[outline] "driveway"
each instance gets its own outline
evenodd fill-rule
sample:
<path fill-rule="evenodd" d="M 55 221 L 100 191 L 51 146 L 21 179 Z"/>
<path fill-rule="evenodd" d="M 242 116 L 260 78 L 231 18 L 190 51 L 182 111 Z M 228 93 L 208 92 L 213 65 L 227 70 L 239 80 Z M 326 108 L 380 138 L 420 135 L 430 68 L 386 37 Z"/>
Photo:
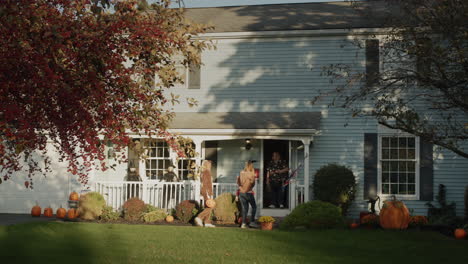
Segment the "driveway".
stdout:
<path fill-rule="evenodd" d="M 11 225 L 23 223 L 33 222 L 48 221 L 52 221 L 56 220 L 54 216 L 54 218 L 49 218 L 41 216 L 42 217 L 33 217 L 29 214 L 0 214 L 0 225 Z"/>

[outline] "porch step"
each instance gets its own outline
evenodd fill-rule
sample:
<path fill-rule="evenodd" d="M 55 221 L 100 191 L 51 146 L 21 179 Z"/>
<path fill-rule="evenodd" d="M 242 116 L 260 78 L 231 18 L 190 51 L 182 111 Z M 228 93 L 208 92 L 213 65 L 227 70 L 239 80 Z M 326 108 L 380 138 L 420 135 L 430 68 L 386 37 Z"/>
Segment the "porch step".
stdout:
<path fill-rule="evenodd" d="M 261 209 L 261 215 L 264 216 L 281 217 L 283 217 L 290 213 L 290 210 L 288 209 L 272 209 L 264 208 L 266 209 Z"/>

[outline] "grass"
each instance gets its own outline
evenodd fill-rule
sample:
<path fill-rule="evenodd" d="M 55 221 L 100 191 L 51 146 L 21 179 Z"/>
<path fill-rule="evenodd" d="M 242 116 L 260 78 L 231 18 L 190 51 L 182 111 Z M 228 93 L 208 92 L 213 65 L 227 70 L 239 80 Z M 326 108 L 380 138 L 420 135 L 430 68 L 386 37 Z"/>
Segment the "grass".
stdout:
<path fill-rule="evenodd" d="M 16 225 L 12 226 L 0 226 L 0 257 L 2 263 L 205 263 L 348 263 L 390 263 L 394 264 L 411 263 L 468 263 L 468 241 L 458 241 L 433 232 L 366 230 L 320 230 L 287 232 L 279 231 L 246 230 L 235 228 L 217 228 L 213 229 L 179 226 L 107 224 L 47 222 Z"/>

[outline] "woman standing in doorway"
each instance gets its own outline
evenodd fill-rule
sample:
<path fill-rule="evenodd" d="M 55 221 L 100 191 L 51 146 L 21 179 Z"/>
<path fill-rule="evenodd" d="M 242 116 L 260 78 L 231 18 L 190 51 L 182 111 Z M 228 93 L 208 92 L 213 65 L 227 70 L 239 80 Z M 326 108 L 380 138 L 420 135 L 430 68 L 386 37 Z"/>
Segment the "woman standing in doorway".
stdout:
<path fill-rule="evenodd" d="M 270 162 L 267 167 L 267 184 L 271 192 L 271 203 L 270 208 L 276 207 L 277 208 L 285 208 L 284 201 L 284 196 L 283 183 L 287 176 L 289 169 L 285 161 L 281 160 L 280 152 L 273 152 L 272 156 L 272 160 Z"/>

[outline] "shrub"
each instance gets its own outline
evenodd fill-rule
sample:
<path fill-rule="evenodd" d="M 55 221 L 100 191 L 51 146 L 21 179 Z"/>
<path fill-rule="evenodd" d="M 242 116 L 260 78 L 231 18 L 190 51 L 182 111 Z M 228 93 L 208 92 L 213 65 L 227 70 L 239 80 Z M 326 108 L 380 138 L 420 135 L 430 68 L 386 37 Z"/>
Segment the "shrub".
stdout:
<path fill-rule="evenodd" d="M 468 186 L 465 187 L 464 199 L 465 215 L 465 221 L 468 221 Z"/>
<path fill-rule="evenodd" d="M 124 211 L 123 210 L 124 215 L 124 219 L 128 221 L 137 221 L 141 220 L 141 218 L 147 207 L 143 201 L 137 198 L 131 198 L 124 203 L 123 207 Z"/>
<path fill-rule="evenodd" d="M 236 216 L 237 216 L 239 212 L 238 208 L 237 203 L 235 200 L 235 196 L 233 194 L 229 193 L 224 193 L 220 195 L 215 199 L 216 205 L 216 206 L 213 211 L 215 220 L 226 224 L 234 224 L 236 220 Z"/>
<path fill-rule="evenodd" d="M 106 222 L 113 221 L 117 221 L 120 217 L 120 212 L 116 211 L 110 206 L 104 206 L 102 212 L 101 216 L 101 220 Z"/>
<path fill-rule="evenodd" d="M 158 210 L 160 209 L 150 204 L 146 204 L 145 207 L 146 205 L 145 212 L 147 213 Z"/>
<path fill-rule="evenodd" d="M 344 221 L 341 212 L 340 208 L 330 203 L 316 200 L 317 201 L 311 201 L 300 205 L 295 208 L 290 214 L 286 216 L 282 223 L 280 224 L 280 228 L 287 229 L 298 227 L 313 228 L 330 228 L 342 226 L 344 225 Z"/>
<path fill-rule="evenodd" d="M 426 216 L 416 215 L 418 216 L 411 216 L 410 219 L 409 226 L 412 227 L 421 227 L 427 225 L 428 225 L 428 220 Z"/>
<path fill-rule="evenodd" d="M 102 212 L 103 209 L 106 204 L 104 197 L 100 194 L 96 192 L 90 192 L 80 196 L 79 203 L 78 213 L 80 218 L 86 220 L 97 220 L 101 216 Z"/>
<path fill-rule="evenodd" d="M 197 202 L 192 200 L 184 200 L 176 206 L 176 211 L 175 216 L 184 223 L 188 223 L 195 215 L 197 215 L 199 207 Z"/>
<path fill-rule="evenodd" d="M 263 223 L 271 223 L 269 222 L 274 223 L 275 221 L 275 219 L 273 217 L 269 216 L 261 216 L 258 220 L 258 222 Z"/>
<path fill-rule="evenodd" d="M 363 216 L 361 220 L 361 225 L 371 227 L 378 227 L 380 224 L 380 219 L 378 215 L 374 214 L 370 214 Z"/>
<path fill-rule="evenodd" d="M 438 194 L 436 197 L 439 207 L 434 206 L 432 203 L 429 202 L 425 204 L 429 207 L 428 210 L 428 219 L 430 224 L 435 225 L 439 225 L 454 226 L 459 221 L 456 216 L 456 212 L 455 203 L 447 203 L 446 198 L 446 188 L 444 184 L 440 184 Z"/>
<path fill-rule="evenodd" d="M 314 177 L 313 189 L 315 198 L 322 201 L 328 202 L 340 207 L 343 215 L 347 214 L 348 209 L 355 197 L 356 185 L 355 176 L 351 170 L 344 166 L 334 164 L 330 164 L 320 168 L 316 173 Z"/>
<path fill-rule="evenodd" d="M 144 214 L 143 217 L 144 222 L 150 223 L 159 221 L 163 221 L 167 215 L 165 211 L 162 209 L 156 209 Z"/>

